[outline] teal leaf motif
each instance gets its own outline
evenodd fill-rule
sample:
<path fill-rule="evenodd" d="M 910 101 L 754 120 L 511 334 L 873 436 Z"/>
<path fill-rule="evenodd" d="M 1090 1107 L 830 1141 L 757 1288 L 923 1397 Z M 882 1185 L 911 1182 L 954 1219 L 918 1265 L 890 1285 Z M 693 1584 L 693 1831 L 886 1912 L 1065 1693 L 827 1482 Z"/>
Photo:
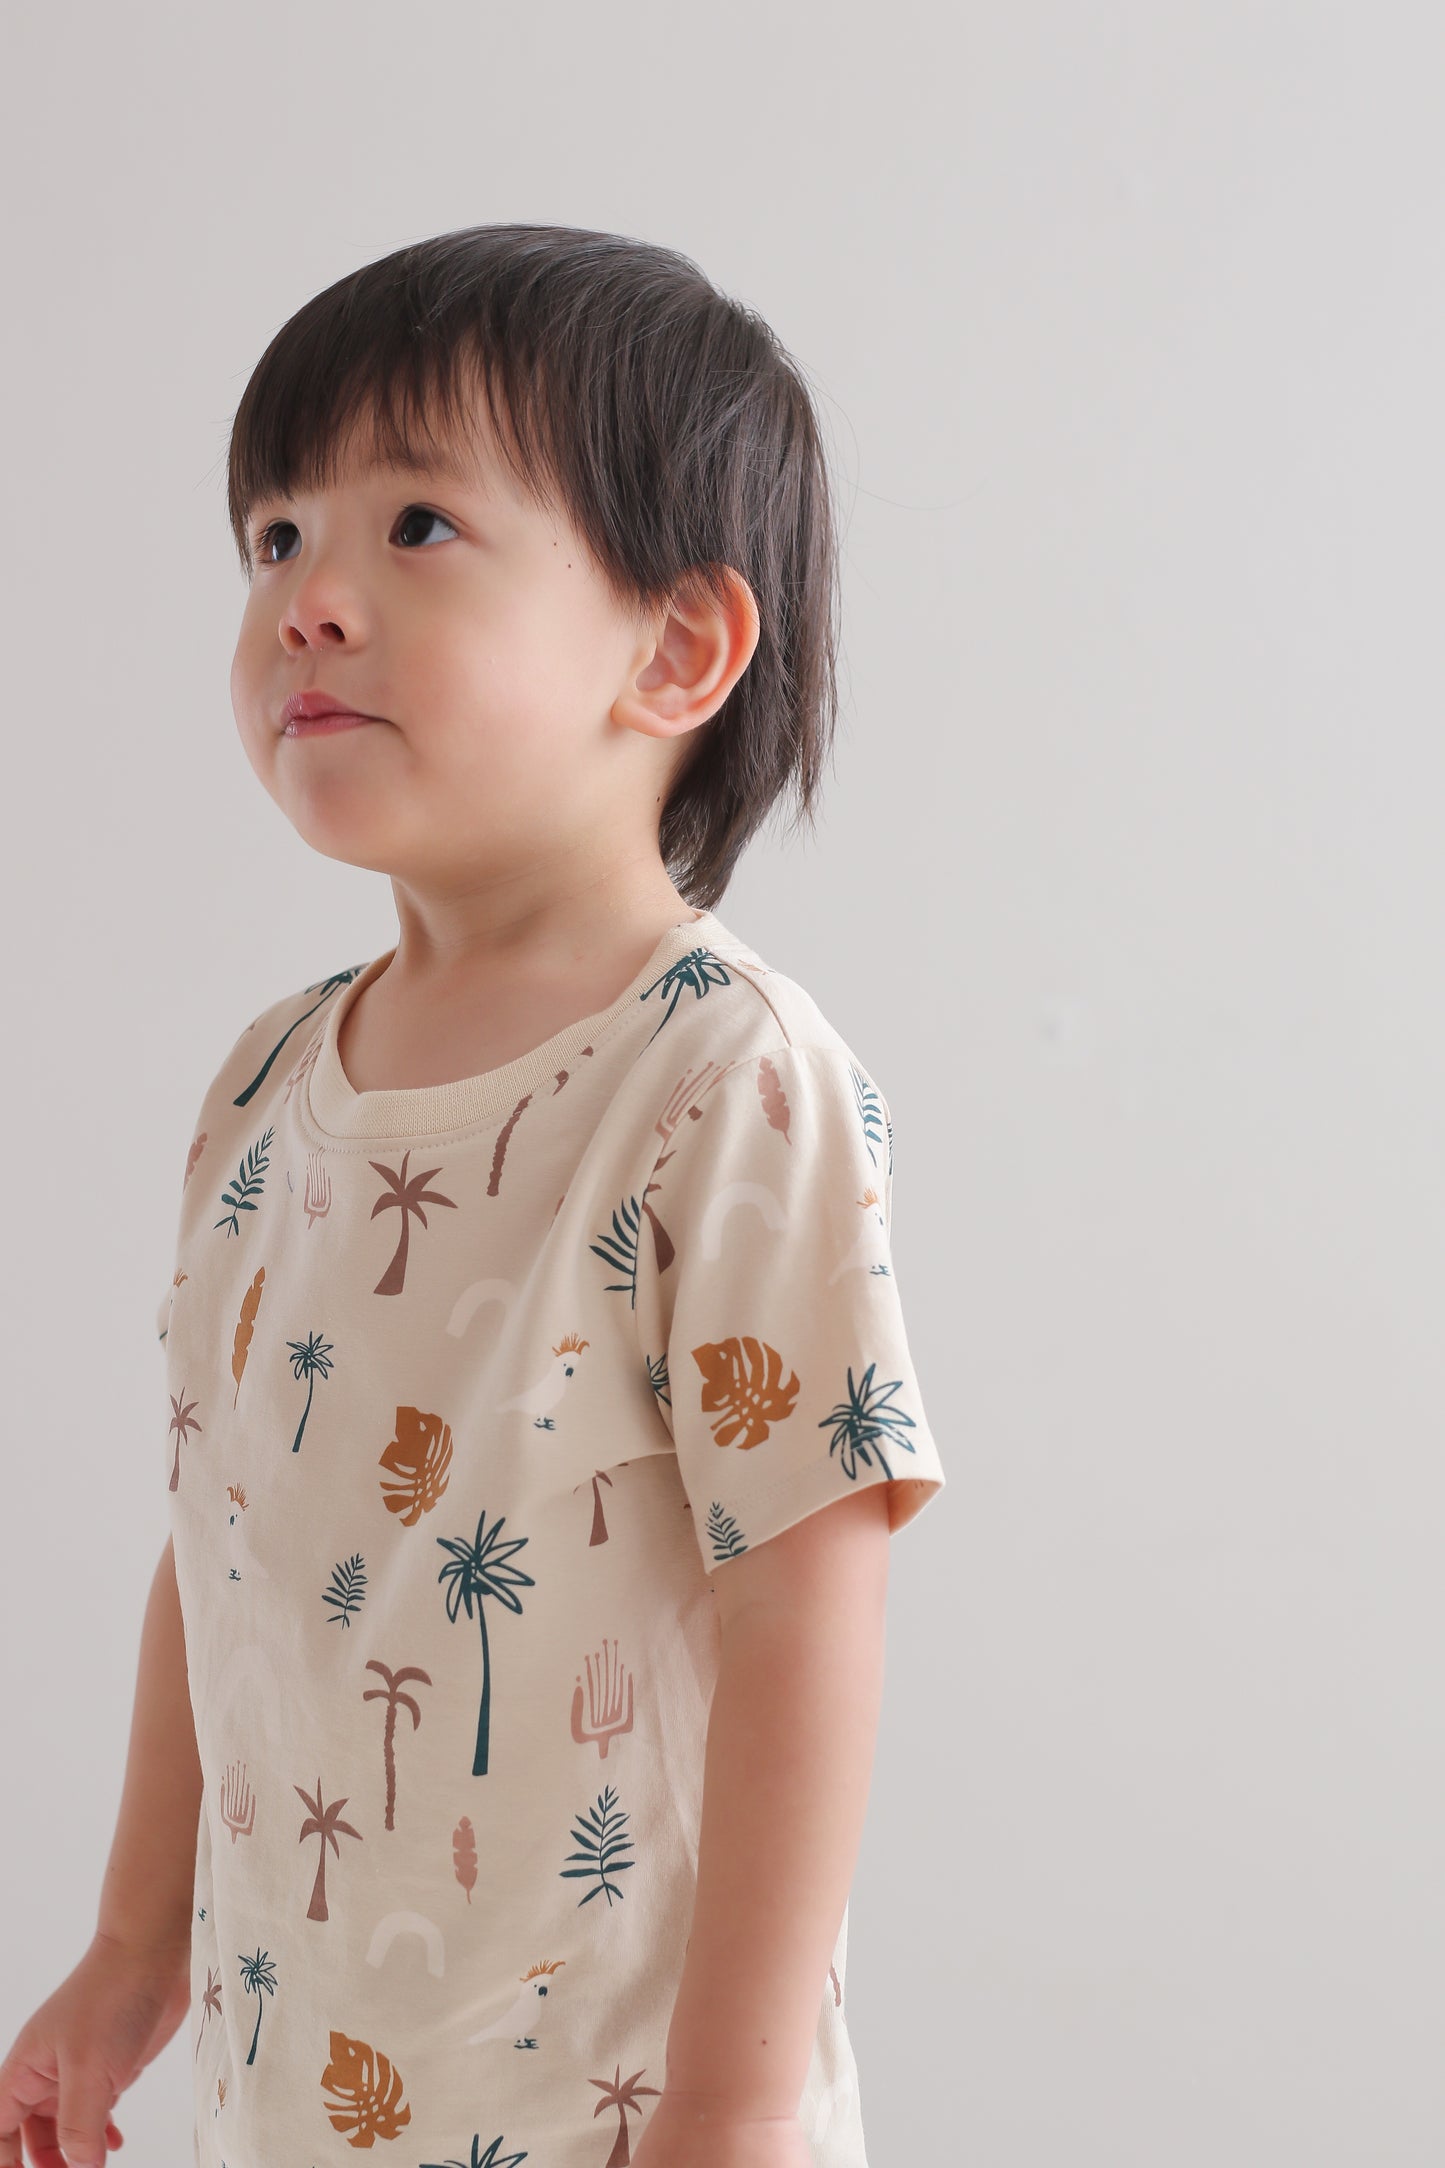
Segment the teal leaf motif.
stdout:
<path fill-rule="evenodd" d="M 670 1004 L 651 1037 L 655 1037 L 674 1013 L 685 989 L 691 989 L 696 999 L 702 999 L 713 985 L 730 985 L 732 981 L 722 960 L 704 946 L 694 948 L 673 963 L 666 972 L 638 997 L 643 1002 L 660 989 L 664 1000 L 671 996 Z"/>
<path fill-rule="evenodd" d="M 331 1586 L 323 1591 L 323 1602 L 334 1607 L 330 1621 L 349 1628 L 352 1613 L 363 1603 L 367 1579 L 362 1554 L 353 1554 L 348 1561 L 336 1563 L 332 1571 Z"/>
<path fill-rule="evenodd" d="M 667 1356 L 665 1351 L 654 1360 L 645 1358 L 649 1382 L 653 1391 L 658 1399 L 670 1407 L 670 1385 Z"/>
<path fill-rule="evenodd" d="M 578 1909 L 598 1894 L 606 1893 L 609 1904 L 624 1892 L 609 1880 L 608 1869 L 618 1873 L 636 1863 L 632 1860 L 619 1858 L 618 1853 L 631 1848 L 632 1839 L 620 1830 L 628 1815 L 616 1807 L 616 1792 L 609 1784 L 598 1797 L 594 1811 L 578 1817 L 572 1834 L 584 1849 L 564 1856 L 585 1861 L 584 1865 L 559 1869 L 562 1879 L 597 1875 L 598 1881 L 579 1902 Z"/>
<path fill-rule="evenodd" d="M 213 1225 L 226 1225 L 229 1232 L 239 1233 L 239 1211 L 256 1211 L 256 1200 L 264 1187 L 264 1173 L 269 1163 L 269 1148 L 274 1139 L 274 1129 L 269 1126 L 260 1139 L 249 1148 L 230 1185 L 222 1193 L 222 1201 L 232 1209 Z"/>
<path fill-rule="evenodd" d="M 473 2133 L 469 2162 L 450 2161 L 437 2164 L 422 2163 L 420 2168 L 514 2168 L 528 2157 L 526 2150 L 504 2155 L 496 2151 L 503 2141 L 500 2134 L 491 2141 L 483 2153 L 479 2133 Z"/>
<path fill-rule="evenodd" d="M 850 1063 L 849 1072 L 853 1083 L 858 1112 L 871 1162 L 876 1164 L 877 1156 L 875 1146 L 883 1142 L 885 1136 L 882 1098 L 869 1080 L 855 1065 Z"/>
<path fill-rule="evenodd" d="M 588 1245 L 609 1267 L 624 1272 L 627 1276 L 621 1281 L 607 1284 L 605 1291 L 628 1292 L 631 1307 L 635 1308 L 638 1235 L 641 1219 L 640 1205 L 635 1195 L 623 1200 L 619 1209 L 614 1209 L 612 1216 L 612 1234 Z"/>
<path fill-rule="evenodd" d="M 742 1554 L 748 1547 L 736 1520 L 727 1512 L 719 1501 L 713 1501 L 708 1514 L 707 1531 L 713 1547 L 713 1556 L 722 1561 Z"/>
<path fill-rule="evenodd" d="M 911 1453 L 917 1449 L 902 1431 L 916 1427 L 913 1417 L 890 1403 L 903 1382 L 897 1379 L 874 1388 L 873 1381 L 876 1364 L 870 1363 L 859 1384 L 855 1382 L 851 1364 L 847 1372 L 847 1398 L 818 1423 L 818 1428 L 835 1428 L 829 1447 L 830 1455 L 841 1448 L 839 1461 L 850 1480 L 857 1480 L 858 1465 L 873 1466 L 874 1453 L 886 1479 L 893 1479 L 884 1450 L 885 1444 L 900 1445 Z"/>
<path fill-rule="evenodd" d="M 318 992 L 320 998 L 296 1017 L 273 1047 L 255 1076 L 232 1101 L 237 1107 L 246 1106 L 265 1079 L 282 1048 L 299 1025 L 315 1014 L 325 1000 L 341 987 L 350 983 L 366 966 L 360 964 L 332 974 L 320 982 L 315 982 L 304 990 L 308 993 Z"/>

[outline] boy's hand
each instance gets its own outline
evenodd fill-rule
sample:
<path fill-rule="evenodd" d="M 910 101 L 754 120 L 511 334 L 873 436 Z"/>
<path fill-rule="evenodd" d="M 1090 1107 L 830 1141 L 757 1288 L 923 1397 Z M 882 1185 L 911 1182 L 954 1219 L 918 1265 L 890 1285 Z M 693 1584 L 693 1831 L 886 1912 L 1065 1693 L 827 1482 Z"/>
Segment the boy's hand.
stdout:
<path fill-rule="evenodd" d="M 812 2168 L 813 2152 L 797 2116 L 754 2118 L 732 2112 L 725 2099 L 699 2100 L 697 2096 L 673 2094 L 663 2089 L 632 2153 L 633 2168 Z"/>
<path fill-rule="evenodd" d="M 83 2168 L 105 2168 L 108 2149 L 124 2142 L 109 2113 L 119 2096 L 171 2038 L 186 2016 L 189 1998 L 189 1951 L 182 1947 L 146 1951 L 132 1948 L 98 1932 L 76 1967 L 24 2025 L 0 2068 L 0 2168 Z"/>

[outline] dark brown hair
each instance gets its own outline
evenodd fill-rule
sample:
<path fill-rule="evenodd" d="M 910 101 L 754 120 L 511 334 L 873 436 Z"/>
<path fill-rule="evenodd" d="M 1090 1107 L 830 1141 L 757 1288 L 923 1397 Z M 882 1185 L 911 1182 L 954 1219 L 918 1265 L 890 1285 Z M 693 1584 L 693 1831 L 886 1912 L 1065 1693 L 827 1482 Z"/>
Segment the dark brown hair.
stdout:
<path fill-rule="evenodd" d="M 496 224 L 461 229 L 406 246 L 341 278 L 298 310 L 273 337 L 247 383 L 231 427 L 227 510 L 244 572 L 252 577 L 249 509 L 263 497 L 328 486 L 353 424 L 369 427 L 372 453 L 383 462 L 444 465 L 484 394 L 496 441 L 521 486 L 541 506 L 560 507 L 588 544 L 621 609 L 640 618 L 686 590 L 726 600 L 717 566 L 731 566 L 749 582 L 761 616 L 753 659 L 715 716 L 691 733 L 660 818 L 659 847 L 671 880 L 693 907 L 715 907 L 747 842 L 789 788 L 811 823 L 836 723 L 839 586 L 837 528 L 820 422 L 801 370 L 760 315 L 719 291 L 692 260 L 672 250 L 620 235 L 552 225 Z"/>

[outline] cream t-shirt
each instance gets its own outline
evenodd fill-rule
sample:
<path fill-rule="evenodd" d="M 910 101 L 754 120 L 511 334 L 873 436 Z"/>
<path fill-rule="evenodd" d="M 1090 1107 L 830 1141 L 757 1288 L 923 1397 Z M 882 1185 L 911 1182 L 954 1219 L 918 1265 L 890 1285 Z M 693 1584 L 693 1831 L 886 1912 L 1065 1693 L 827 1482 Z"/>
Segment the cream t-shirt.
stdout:
<path fill-rule="evenodd" d="M 339 1017 L 396 951 L 287 995 L 243 1030 L 206 1091 L 184 1169 L 174 1277 L 158 1313 L 170 1401 L 164 1460 L 203 1788 L 195 1873 L 191 2031 L 198 2165 L 215 2168 L 324 2168 L 364 2151 L 398 2163 L 597 2168 L 629 2159 L 664 2080 L 666 2037 L 692 1917 L 708 1717 L 720 1652 L 712 1585 L 729 1561 L 863 1484 L 886 1483 L 893 1530 L 913 1520 L 945 1483 L 910 1358 L 889 1239 L 894 1134 L 886 1099 L 808 994 L 705 912 L 672 926 L 619 998 L 504 1067 L 437 1087 L 356 1093 L 337 1059 Z M 801 2113 L 818 2168 L 867 2168 L 855 2062 L 845 2022 L 846 1913 L 825 1981 Z"/>

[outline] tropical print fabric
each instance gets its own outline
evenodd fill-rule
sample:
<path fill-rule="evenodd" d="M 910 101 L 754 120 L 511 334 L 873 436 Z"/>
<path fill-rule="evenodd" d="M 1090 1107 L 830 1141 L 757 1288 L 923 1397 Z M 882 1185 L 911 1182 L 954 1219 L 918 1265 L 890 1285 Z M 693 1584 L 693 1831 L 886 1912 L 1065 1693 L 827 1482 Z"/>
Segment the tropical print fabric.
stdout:
<path fill-rule="evenodd" d="M 862 1484 L 885 1483 L 895 1533 L 945 1484 L 908 1349 L 890 1243 L 894 1127 L 883 1094 L 809 996 L 705 911 L 673 925 L 620 997 L 504 1067 L 434 1088 L 354 1092 L 337 1056 L 340 1016 L 395 953 L 334 973 L 276 1003 L 243 1030 L 205 1092 L 182 1177 L 174 1274 L 157 1314 L 169 1398 L 163 1458 L 204 1787 L 195 1861 L 191 2022 L 197 2168 L 321 2168 L 364 2152 L 414 2168 L 615 2168 L 630 2158 L 664 2078 L 666 2037 L 693 1907 L 707 1726 L 720 1649 L 713 1585 L 732 1560 Z M 801 2114 L 819 2168 L 867 2168 L 857 2071 L 845 2020 L 846 1913 L 825 1983 Z"/>

